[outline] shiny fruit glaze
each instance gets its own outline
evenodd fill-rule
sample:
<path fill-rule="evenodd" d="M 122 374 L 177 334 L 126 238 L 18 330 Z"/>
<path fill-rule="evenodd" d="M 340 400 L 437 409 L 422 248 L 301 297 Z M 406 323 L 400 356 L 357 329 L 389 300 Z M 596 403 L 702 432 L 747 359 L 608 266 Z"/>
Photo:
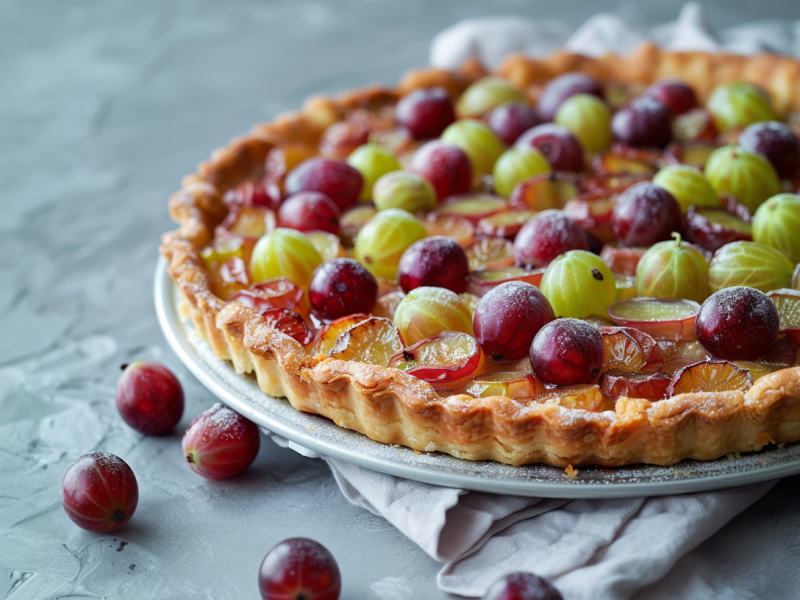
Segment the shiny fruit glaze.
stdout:
<path fill-rule="evenodd" d="M 319 266 L 315 271 L 309 287 L 309 299 L 313 310 L 321 319 L 332 320 L 355 313 L 369 313 L 374 306 L 378 295 L 378 284 L 373 275 L 356 260 L 348 258 L 335 258 Z"/>
<path fill-rule="evenodd" d="M 326 195 L 320 192 L 307 191 L 297 193 L 287 198 L 281 205 L 278 211 L 278 223 L 280 227 L 292 228 L 304 232 L 308 232 L 317 230 L 330 232 L 335 234 L 339 232 L 339 221 L 341 214 L 338 206 Z"/>
<path fill-rule="evenodd" d="M 766 294 L 750 287 L 733 287 L 721 290 L 712 295 L 703 303 L 695 322 L 695 331 L 698 340 L 706 350 L 717 357 L 728 360 L 756 360 L 766 353 L 775 341 L 779 330 L 779 317 L 775 305 Z"/>
<path fill-rule="evenodd" d="M 429 88 L 412 91 L 401 99 L 396 106 L 395 115 L 398 123 L 409 130 L 415 139 L 420 140 L 433 138 L 439 136 L 447 126 L 455 121 L 455 112 L 452 100 L 446 90 L 442 88 Z"/>
<path fill-rule="evenodd" d="M 441 236 L 434 236 L 415 242 L 403 253 L 398 266 L 397 277 L 402 289 L 407 293 L 416 288 L 426 286 L 434 286 L 444 288 L 459 294 L 466 291 L 468 282 L 469 266 L 467 255 L 459 244 L 449 238 Z"/>
<path fill-rule="evenodd" d="M 541 328 L 555 318 L 549 303 L 536 286 L 520 281 L 511 281 L 497 286 L 482 297 L 475 310 L 472 323 L 475 336 L 483 349 L 493 361 L 512 361 L 521 359 L 528 355 L 532 341 Z"/>
<path fill-rule="evenodd" d="M 255 424 L 222 404 L 217 403 L 194 419 L 185 432 L 182 441 L 182 447 L 185 459 L 194 472 L 208 479 L 222 479 L 234 476 L 243 471 L 256 459 L 260 445 L 259 429 Z"/>
<path fill-rule="evenodd" d="M 544 325 L 535 337 L 530 348 L 530 359 L 535 374 L 546 383 L 561 385 L 569 385 L 593 383 L 599 376 L 602 368 L 605 349 L 600 333 L 589 324 L 579 319 L 561 318 Z"/>
<path fill-rule="evenodd" d="M 563 600 L 562 594 L 551 584 L 546 580 L 534 574 L 525 572 L 515 572 L 504 576 L 493 583 L 483 597 L 483 600 Z"/>
<path fill-rule="evenodd" d="M 63 478 L 61 486 L 61 502 L 66 513 L 74 523 L 85 530 L 104 533 L 118 530 L 126 524 L 133 515 L 138 503 L 138 487 L 135 475 L 128 465 L 120 458 L 112 454 L 104 452 L 93 452 L 82 456 L 70 465 Z"/>
<path fill-rule="evenodd" d="M 268 552 L 262 562 L 259 571 L 259 589 L 262 600 L 338 600 L 341 587 L 341 577 L 338 565 L 334 557 L 324 546 L 313 540 L 305 538 L 290 538 L 279 543 Z"/>
<path fill-rule="evenodd" d="M 182 416 L 184 408 L 184 396 L 182 386 L 172 372 L 162 365 L 149 361 L 137 361 L 128 365 L 122 365 L 123 372 L 117 383 L 115 400 L 118 411 L 125 422 L 134 429 L 146 435 L 163 435 L 172 431 Z"/>

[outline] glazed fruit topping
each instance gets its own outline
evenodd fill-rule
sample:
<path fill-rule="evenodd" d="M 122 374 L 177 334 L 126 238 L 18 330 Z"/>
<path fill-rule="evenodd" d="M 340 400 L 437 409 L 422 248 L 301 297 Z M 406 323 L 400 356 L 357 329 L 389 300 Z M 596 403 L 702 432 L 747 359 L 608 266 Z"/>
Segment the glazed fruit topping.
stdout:
<path fill-rule="evenodd" d="M 478 222 L 475 231 L 477 235 L 488 237 L 500 237 L 513 241 L 521 229 L 525 222 L 537 214 L 534 210 L 510 210 L 509 211 L 501 212 L 491 216 L 483 218 Z"/>
<path fill-rule="evenodd" d="M 453 240 L 463 247 L 468 246 L 475 238 L 476 229 L 470 220 L 462 216 L 444 214 L 434 211 L 426 215 L 422 222 L 430 236 L 444 236 Z"/>
<path fill-rule="evenodd" d="M 192 470 L 205 478 L 220 479 L 231 477 L 245 470 L 255 459 L 260 446 L 259 430 L 255 424 L 227 407 L 217 403 L 194 419 L 185 432 L 182 441 L 183 453 Z"/>
<path fill-rule="evenodd" d="M 320 154 L 327 157 L 342 159 L 347 158 L 355 149 L 364 144 L 366 144 L 369 138 L 369 129 L 366 123 L 358 121 L 342 121 L 330 125 L 322 134 L 319 141 L 319 146 Z"/>
<path fill-rule="evenodd" d="M 338 207 L 343 212 L 357 203 L 364 184 L 363 178 L 359 171 L 343 161 L 326 158 L 314 157 L 303 161 L 288 173 L 285 184 L 286 193 L 290 195 L 303 191 L 316 191 L 327 195 Z"/>
<path fill-rule="evenodd" d="M 326 231 L 313 231 L 307 233 L 307 237 L 325 262 L 340 257 L 344 257 L 344 251 L 339 236 Z"/>
<path fill-rule="evenodd" d="M 546 383 L 561 385 L 574 385 L 594 382 L 601 373 L 605 351 L 603 340 L 599 332 L 585 321 L 569 318 L 561 318 L 550 322 L 543 326 L 536 335 L 530 348 L 530 360 L 536 376 Z"/>
<path fill-rule="evenodd" d="M 162 365 L 151 361 L 137 361 L 128 365 L 123 365 L 123 373 L 116 386 L 116 406 L 123 420 L 132 428 L 146 435 L 163 435 L 172 431 L 182 416 L 184 408 L 184 394 L 181 384 L 171 371 Z"/>
<path fill-rule="evenodd" d="M 767 295 L 755 289 L 747 287 L 731 287 L 719 291 L 710 296 L 703 304 L 697 316 L 695 324 L 695 332 L 698 340 L 706 350 L 716 357 L 728 360 L 756 360 L 769 350 L 776 339 L 779 329 L 779 315 L 774 303 Z"/>
<path fill-rule="evenodd" d="M 355 313 L 367 313 L 371 311 L 377 299 L 378 293 L 378 285 L 373 275 L 358 261 L 348 258 L 336 258 L 322 264 L 315 271 L 309 289 L 309 299 L 315 315 L 322 319 L 331 320 Z"/>
<path fill-rule="evenodd" d="M 717 132 L 712 115 L 708 110 L 701 108 L 694 108 L 681 115 L 676 116 L 673 120 L 672 127 L 672 136 L 678 143 L 712 141 L 717 136 Z"/>
<path fill-rule="evenodd" d="M 535 148 L 543 154 L 555 171 L 579 172 L 584 169 L 584 152 L 580 143 L 573 133 L 565 127 L 552 123 L 546 123 L 534 127 L 523 133 L 515 142 L 515 146 L 519 148 Z"/>
<path fill-rule="evenodd" d="M 640 260 L 646 250 L 642 248 L 620 248 L 609 245 L 603 247 L 599 257 L 607 264 L 613 273 L 630 276 L 635 276 L 637 267 Z"/>
<path fill-rule="evenodd" d="M 409 347 L 399 351 L 389 360 L 389 366 L 402 370 L 437 387 L 442 387 L 456 389 L 463 386 L 469 379 L 483 371 L 485 360 L 481 347 L 471 335 L 456 331 L 444 331 L 436 335 L 423 339 Z"/>
<path fill-rule="evenodd" d="M 360 313 L 345 316 L 335 320 L 325 325 L 318 331 L 313 348 L 314 354 L 320 354 L 329 355 L 335 345 L 338 338 L 341 334 L 360 323 L 370 318 L 370 314 Z"/>
<path fill-rule="evenodd" d="M 403 345 L 399 332 L 391 320 L 379 317 L 371 317 L 354 325 L 339 335 L 330 351 L 331 358 L 355 362 L 388 366 L 390 358 L 402 349 Z"/>
<path fill-rule="evenodd" d="M 514 245 L 509 240 L 502 238 L 483 238 L 475 241 L 468 246 L 465 251 L 469 262 L 470 271 L 486 269 L 497 269 L 510 266 L 514 264 Z"/>
<path fill-rule="evenodd" d="M 279 543 L 268 552 L 261 564 L 259 571 L 259 589 L 262 600 L 338 600 L 341 588 L 341 577 L 339 568 L 335 559 L 327 549 L 316 541 L 305 538 L 290 538 Z"/>
<path fill-rule="evenodd" d="M 515 572 L 504 576 L 492 584 L 484 596 L 482 600 L 563 600 L 561 593 L 546 580 L 532 573 L 522 572 Z"/>
<path fill-rule="evenodd" d="M 235 206 L 257 206 L 274 209 L 280 205 L 281 199 L 281 192 L 279 186 L 275 181 L 268 179 L 264 179 L 256 182 L 251 181 L 243 183 L 242 185 L 226 194 L 224 199 L 227 204 Z"/>
<path fill-rule="evenodd" d="M 489 357 L 495 361 L 512 361 L 521 359 L 528 355 L 532 341 L 541 328 L 555 318 L 551 306 L 536 286 L 520 281 L 513 281 L 498 285 L 482 297 L 475 310 L 472 322 L 475 337 Z"/>
<path fill-rule="evenodd" d="M 714 252 L 725 245 L 737 241 L 752 241 L 752 226 L 736 216 L 721 208 L 708 208 L 692 206 L 686 214 L 686 236 L 689 241 L 696 244 L 709 251 Z"/>
<path fill-rule="evenodd" d="M 775 291 L 769 292 L 768 297 L 774 302 L 779 318 L 779 329 L 791 342 L 800 348 L 800 291 L 792 289 L 780 289 Z"/>
<path fill-rule="evenodd" d="M 469 292 L 479 297 L 482 297 L 494 288 L 504 283 L 512 281 L 521 281 L 536 286 L 540 285 L 545 269 L 529 270 L 519 267 L 506 267 L 502 268 L 472 271 L 470 274 L 468 288 Z"/>
<path fill-rule="evenodd" d="M 258 312 L 262 312 L 271 309 L 282 308 L 292 310 L 297 307 L 303 296 L 303 289 L 285 278 L 281 277 L 255 284 L 251 289 L 240 292 L 230 298 L 230 302 L 238 302 Z"/>
<path fill-rule="evenodd" d="M 511 398 L 531 398 L 545 391 L 543 383 L 531 374 L 509 371 L 499 371 L 501 372 L 486 373 L 473 377 L 466 386 L 465 393 L 477 398 L 500 396 Z"/>
<path fill-rule="evenodd" d="M 592 412 L 599 412 L 610 407 L 597 384 L 578 384 L 574 385 L 568 385 L 554 389 L 548 390 L 536 396 L 532 399 L 531 403 L 546 404 L 554 404 L 569 409 L 573 409 L 584 410 Z"/>
<path fill-rule="evenodd" d="M 438 201 L 442 201 L 448 197 L 469 192 L 471 187 L 472 179 L 472 169 L 468 156 L 458 147 L 435 140 L 427 143 L 415 152 L 410 163 L 410 170 L 423 176 L 433 185 Z"/>
<path fill-rule="evenodd" d="M 657 340 L 685 341 L 694 339 L 695 319 L 700 309 L 700 305 L 693 301 L 682 299 L 635 298 L 616 302 L 608 308 L 608 314 L 615 323 L 643 331 Z"/>
<path fill-rule="evenodd" d="M 274 212 L 270 209 L 258 206 L 243 206 L 232 209 L 228 214 L 220 226 L 221 231 L 218 230 L 218 234 L 224 232 L 245 238 L 252 238 L 257 239 L 274 230 L 276 226 L 276 217 Z"/>
<path fill-rule="evenodd" d="M 75 524 L 85 530 L 104 533 L 118 530 L 126 524 L 133 515 L 138 503 L 138 486 L 135 475 L 125 461 L 112 454 L 104 452 L 93 452 L 82 456 L 70 465 L 63 478 L 61 485 L 61 502 L 66 513 Z"/>
<path fill-rule="evenodd" d="M 448 289 L 458 294 L 466 292 L 470 265 L 467 255 L 460 245 L 447 237 L 436 236 L 426 238 L 414 243 L 403 253 L 398 268 L 398 278 L 401 288 L 407 293 L 414 289 L 424 286 L 435 286 Z"/>
<path fill-rule="evenodd" d="M 439 214 L 458 216 L 466 218 L 474 225 L 482 219 L 502 212 L 508 210 L 509 206 L 508 202 L 502 198 L 488 193 L 471 193 L 452 197 L 438 207 Z"/>
<path fill-rule="evenodd" d="M 572 180 L 553 174 L 542 174 L 531 178 L 517 185 L 509 198 L 509 204 L 513 209 L 543 211 L 549 209 L 560 209 L 564 207 L 567 201 L 577 196 L 579 192 L 578 188 Z"/>
<path fill-rule="evenodd" d="M 445 331 L 462 332 L 472 335 L 472 314 L 464 300 L 457 294 L 447 289 L 436 287 L 419 287 L 408 293 L 398 306 L 394 315 L 394 321 L 401 333 L 403 340 L 408 344 L 414 344 L 421 340 L 434 336 Z"/>
<path fill-rule="evenodd" d="M 607 309 L 616 299 L 616 281 L 608 267 L 598 256 L 584 250 L 572 250 L 557 257 L 547 268 L 543 276 L 540 289 L 550 303 L 556 316 L 582 319 L 594 315 L 605 315 Z"/>
<path fill-rule="evenodd" d="M 666 190 L 650 183 L 642 182 L 627 189 L 619 197 L 613 210 L 613 224 L 614 232 L 621 243 L 628 246 L 647 246 L 670 238 L 671 234 L 681 229 L 681 210 L 675 198 Z"/>
<path fill-rule="evenodd" d="M 592 161 L 593 171 L 599 175 L 634 175 L 651 176 L 656 173 L 656 169 L 652 164 L 638 160 L 624 157 L 612 151 L 595 154 Z"/>
<path fill-rule="evenodd" d="M 566 73 L 551 80 L 545 87 L 539 99 L 538 106 L 539 115 L 546 121 L 553 121 L 558 110 L 565 100 L 577 94 L 590 94 L 601 98 L 605 97 L 601 84 L 589 76 L 582 73 Z"/>
<path fill-rule="evenodd" d="M 541 123 L 541 119 L 536 110 L 526 103 L 518 102 L 510 102 L 499 106 L 492 111 L 488 119 L 489 126 L 500 139 L 508 145 L 513 145 L 522 134 Z"/>
<path fill-rule="evenodd" d="M 623 142 L 632 146 L 648 146 L 662 148 L 668 144 L 671 138 L 672 129 L 670 112 L 667 106 L 653 96 L 646 95 L 633 99 L 629 105 L 616 113 L 611 122 L 611 128 L 616 140 Z"/>
<path fill-rule="evenodd" d="M 740 391 L 745 392 L 752 386 L 753 381 L 749 372 L 726 360 L 710 360 L 686 366 L 674 375 L 667 391 L 668 398 L 683 393 Z"/>
<path fill-rule="evenodd" d="M 645 365 L 646 358 L 642 349 L 635 339 L 624 328 L 614 330 L 605 330 L 600 331 L 605 350 L 603 364 L 603 370 L 617 370 L 629 372 L 637 372 L 642 370 Z"/>
<path fill-rule="evenodd" d="M 604 395 L 614 400 L 623 397 L 644 399 L 654 401 L 666 398 L 668 394 L 668 389 L 672 379 L 668 374 L 660 371 L 652 372 L 630 372 L 622 370 L 612 369 L 605 372 L 600 383 L 601 390 Z"/>
<path fill-rule="evenodd" d="M 267 325 L 272 328 L 290 337 L 305 347 L 313 340 L 313 335 L 300 315 L 290 310 L 282 308 L 276 308 L 262 312 L 261 315 Z"/>
<path fill-rule="evenodd" d="M 560 211 L 554 210 L 547 210 L 540 213 L 525 223 L 516 238 L 514 244 L 514 259 L 518 265 L 529 267 L 546 267 L 557 257 L 570 250 L 588 250 L 588 243 L 584 232 L 571 217 Z"/>

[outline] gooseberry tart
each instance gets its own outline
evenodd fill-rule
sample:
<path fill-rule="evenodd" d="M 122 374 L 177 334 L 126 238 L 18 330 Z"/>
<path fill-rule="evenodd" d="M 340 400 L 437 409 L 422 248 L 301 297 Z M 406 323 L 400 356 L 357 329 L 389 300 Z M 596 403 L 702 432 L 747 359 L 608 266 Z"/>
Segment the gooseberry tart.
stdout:
<path fill-rule="evenodd" d="M 162 254 L 194 325 L 221 360 L 230 360 L 238 373 L 255 375 L 262 391 L 378 441 L 475 460 L 490 459 L 516 465 L 541 462 L 559 466 L 649 464 L 668 465 L 687 458 L 705 460 L 800 439 L 800 238 L 795 234 L 800 223 L 800 62 L 785 57 L 666 52 L 647 44 L 630 55 L 593 58 L 561 52 L 543 60 L 513 56 L 494 74 L 471 61 L 455 72 L 427 69 L 409 72 L 395 88 L 372 87 L 333 97 L 313 97 L 298 112 L 282 115 L 214 152 L 169 200 L 170 214 L 181 228 L 163 235 Z"/>

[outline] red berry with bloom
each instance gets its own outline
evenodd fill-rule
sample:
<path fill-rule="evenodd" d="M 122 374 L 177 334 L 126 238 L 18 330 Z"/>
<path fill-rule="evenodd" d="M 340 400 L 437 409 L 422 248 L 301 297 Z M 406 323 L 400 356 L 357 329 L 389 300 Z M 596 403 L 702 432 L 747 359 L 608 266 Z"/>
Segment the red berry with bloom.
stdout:
<path fill-rule="evenodd" d="M 561 593 L 546 580 L 531 573 L 521 572 L 515 572 L 507 575 L 496 581 L 488 590 L 482 600 L 563 600 Z"/>
<path fill-rule="evenodd" d="M 521 266 L 540 268 L 546 267 L 558 256 L 570 250 L 589 250 L 588 241 L 584 232 L 573 219 L 560 210 L 551 209 L 543 211 L 527 221 L 517 235 L 514 242 L 514 256 L 517 264 Z"/>
<path fill-rule="evenodd" d="M 611 126 L 612 132 L 616 140 L 635 147 L 650 146 L 662 148 L 668 144 L 672 135 L 672 125 L 670 111 L 663 103 L 651 96 L 641 96 L 636 98 L 626 107 L 617 112 L 612 119 Z"/>
<path fill-rule="evenodd" d="M 640 182 L 627 189 L 619 196 L 612 215 L 613 231 L 622 245 L 634 247 L 650 246 L 658 242 L 670 239 L 672 233 L 681 231 L 682 219 L 680 206 L 672 195 L 668 191 L 649 182 Z"/>
<path fill-rule="evenodd" d="M 332 555 L 324 546 L 313 540 L 305 538 L 291 538 L 281 542 L 269 551 L 263 560 L 259 572 L 259 590 L 263 600 L 338 600 L 341 588 L 341 575 L 336 561 Z"/>
<path fill-rule="evenodd" d="M 586 74 L 575 72 L 569 72 L 554 78 L 544 88 L 538 102 L 538 112 L 544 121 L 553 121 L 558 110 L 563 102 L 574 95 L 581 94 L 590 94 L 604 99 L 604 92 L 600 83 Z"/>
<path fill-rule="evenodd" d="M 304 160 L 288 173 L 285 182 L 286 193 L 290 195 L 303 191 L 316 191 L 327 195 L 338 207 L 341 212 L 357 204 L 359 196 L 364 185 L 363 178 L 359 171 L 342 160 L 316 157 Z"/>
<path fill-rule="evenodd" d="M 434 140 L 429 142 L 416 151 L 412 158 L 410 170 L 428 179 L 436 191 L 437 199 L 441 201 L 450 196 L 470 192 L 472 180 L 472 169 L 470 161 L 465 152 L 456 146 Z"/>
<path fill-rule="evenodd" d="M 498 106 L 491 113 L 489 117 L 489 125 L 493 132 L 504 142 L 508 145 L 513 145 L 523 133 L 540 124 L 542 121 L 535 109 L 527 104 L 513 102 Z"/>
<path fill-rule="evenodd" d="M 367 313 L 371 312 L 377 300 L 378 286 L 376 279 L 360 262 L 350 258 L 335 258 L 320 265 L 314 272 L 309 289 L 309 300 L 316 315 L 325 320 L 331 320 L 357 313 Z"/>
<path fill-rule="evenodd" d="M 698 106 L 697 99 L 693 89 L 685 83 L 679 80 L 673 79 L 661 79 L 652 84 L 645 90 L 644 95 L 650 96 L 658 100 L 665 105 L 673 116 L 681 115 Z"/>
<path fill-rule="evenodd" d="M 74 523 L 85 530 L 97 532 L 111 532 L 119 529 L 127 523 L 134 514 L 138 501 L 138 486 L 134 473 L 124 461 L 115 455 L 104 452 L 93 452 L 82 456 L 72 463 L 65 473 L 61 486 L 61 499 L 63 508 Z"/>
<path fill-rule="evenodd" d="M 453 103 L 447 91 L 443 88 L 436 87 L 424 89 L 417 89 L 404 96 L 396 105 L 395 114 L 398 123 L 408 129 L 414 138 L 419 140 L 438 137 L 446 127 L 455 121 L 455 111 Z"/>
<path fill-rule="evenodd" d="M 130 427 L 146 435 L 162 435 L 171 432 L 180 420 L 184 410 L 184 395 L 181 384 L 171 371 L 157 363 L 149 361 L 137 361 L 128 365 L 122 365 L 123 373 L 118 381 L 116 389 L 116 406 L 122 418 Z"/>
<path fill-rule="evenodd" d="M 320 192 L 307 191 L 297 193 L 287 198 L 280 207 L 278 213 L 279 226 L 294 229 L 302 232 L 319 231 L 326 231 L 338 235 L 341 212 L 336 204 L 326 195 Z"/>
<path fill-rule="evenodd" d="M 184 455 L 192 470 L 204 477 L 211 479 L 224 479 L 235 475 L 246 469 L 255 460 L 260 444 L 259 430 L 255 424 L 222 404 L 218 403 L 198 416 L 190 425 L 183 436 L 182 445 Z"/>
<path fill-rule="evenodd" d="M 407 293 L 419 287 L 439 287 L 448 289 L 459 294 L 465 292 L 468 284 L 469 262 L 466 253 L 460 245 L 450 238 L 442 236 L 432 236 L 418 241 L 411 245 L 403 254 L 398 265 L 398 278 L 401 288 Z"/>
<path fill-rule="evenodd" d="M 603 363 L 605 349 L 602 337 L 594 327 L 582 320 L 571 318 L 560 318 L 544 325 L 535 337 L 530 349 L 530 359 L 536 376 L 546 383 L 561 385 L 589 384 L 595 381 L 600 373 Z"/>
<path fill-rule="evenodd" d="M 515 143 L 515 147 L 524 149 L 532 147 L 540 151 L 548 161 L 554 170 L 559 171 L 579 172 L 583 170 L 585 161 L 584 151 L 577 137 L 566 127 L 552 123 L 546 123 L 534 127 L 522 134 Z"/>

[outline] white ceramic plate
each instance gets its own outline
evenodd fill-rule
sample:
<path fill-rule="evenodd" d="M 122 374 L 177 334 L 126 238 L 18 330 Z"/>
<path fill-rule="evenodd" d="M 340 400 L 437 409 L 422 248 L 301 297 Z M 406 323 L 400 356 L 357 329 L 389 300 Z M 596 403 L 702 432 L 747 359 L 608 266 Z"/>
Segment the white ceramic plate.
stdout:
<path fill-rule="evenodd" d="M 220 360 L 198 335 L 190 322 L 180 318 L 177 309 L 177 293 L 166 271 L 166 260 L 162 257 L 158 263 L 155 279 L 155 302 L 158 319 L 166 339 L 179 358 L 201 383 L 223 402 L 267 430 L 320 454 L 384 473 L 427 483 L 487 492 L 527 496 L 570 498 L 602 498 L 665 495 L 719 489 L 755 483 L 800 473 L 800 443 L 788 444 L 781 448 L 773 446 L 735 459 L 723 458 L 710 462 L 684 461 L 671 467 L 639 465 L 616 468 L 581 467 L 576 478 L 568 477 L 563 469 L 546 465 L 515 467 L 491 461 L 469 461 L 438 453 L 418 453 L 405 447 L 382 444 L 355 432 L 339 427 L 326 418 L 297 411 L 284 399 L 271 398 L 259 389 L 254 377 L 238 375 L 229 362 Z"/>

